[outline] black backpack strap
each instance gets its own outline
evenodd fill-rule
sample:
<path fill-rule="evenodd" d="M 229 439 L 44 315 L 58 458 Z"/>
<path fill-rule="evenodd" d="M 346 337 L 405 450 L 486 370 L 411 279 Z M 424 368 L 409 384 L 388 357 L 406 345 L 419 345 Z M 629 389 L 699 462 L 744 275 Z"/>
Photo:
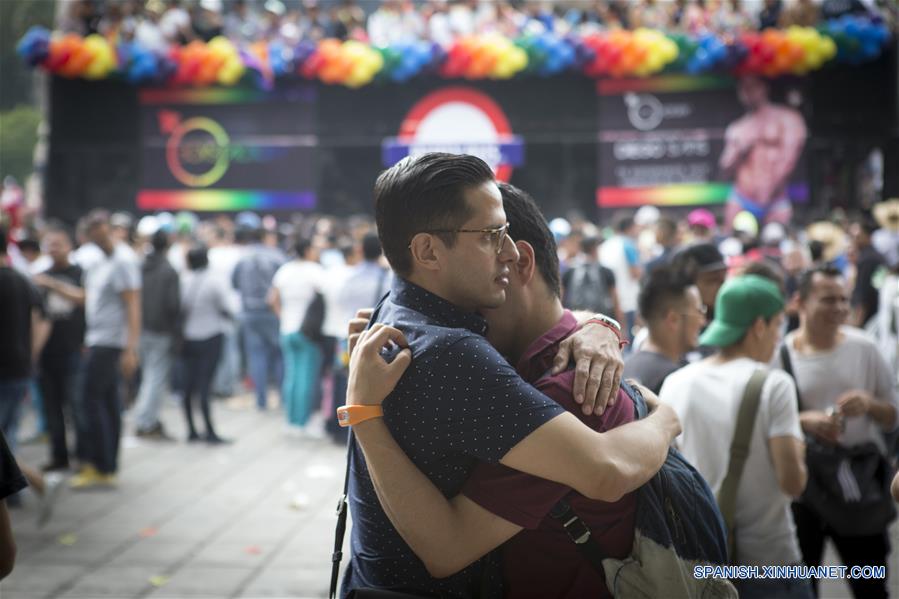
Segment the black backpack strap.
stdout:
<path fill-rule="evenodd" d="M 345 478 L 343 492 L 338 502 L 337 509 L 337 519 L 334 548 L 332 555 L 332 567 L 330 584 L 329 599 L 335 599 L 336 595 L 340 565 L 343 556 L 342 549 L 345 536 L 348 507 L 347 501 L 353 439 L 352 431 L 350 431 L 348 440 L 346 466 Z"/>
<path fill-rule="evenodd" d="M 563 497 L 553 508 L 550 514 L 555 520 L 559 521 L 583 558 L 605 579 L 602 563 L 604 557 L 601 549 L 594 539 L 588 526 L 577 514 Z"/>

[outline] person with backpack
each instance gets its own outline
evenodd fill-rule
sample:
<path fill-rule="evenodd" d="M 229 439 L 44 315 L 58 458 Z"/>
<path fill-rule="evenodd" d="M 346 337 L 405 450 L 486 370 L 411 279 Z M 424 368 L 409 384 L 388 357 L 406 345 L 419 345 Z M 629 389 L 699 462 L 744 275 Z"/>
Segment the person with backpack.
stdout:
<path fill-rule="evenodd" d="M 393 436 L 402 425 L 375 418 L 354 425 L 353 432 L 362 448 L 379 499 L 394 526 L 424 564 L 431 576 L 449 581 L 471 571 L 471 564 L 486 554 L 489 565 L 497 555 L 490 552 L 499 546 L 505 597 L 611 597 L 618 594 L 620 583 L 635 584 L 630 572 L 640 570 L 633 553 L 639 536 L 644 546 L 659 547 L 658 557 L 673 547 L 668 536 L 667 548 L 649 540 L 660 528 L 637 530 L 637 522 L 645 522 L 636 507 L 650 497 L 642 493 L 645 484 L 665 461 L 648 470 L 624 455 L 642 452 L 635 446 L 656 435 L 667 450 L 666 426 L 654 432 L 646 419 L 635 420 L 647 413 L 645 401 L 627 384 L 603 413 L 586 415 L 573 398 L 574 370 L 553 374 L 549 371 L 560 343 L 579 328 L 572 313 L 563 309 L 559 297 L 558 259 L 553 238 L 535 202 L 521 190 L 501 183 L 504 210 L 521 256 L 509 277 L 506 303 L 501 308 L 487 311 L 490 342 L 518 365 L 519 375 L 607 440 L 608 455 L 620 453 L 628 474 L 609 471 L 603 500 L 584 495 L 561 483 L 537 477 L 488 460 L 481 461 L 451 500 L 407 456 Z M 405 346 L 405 339 L 398 330 L 378 324 L 362 336 L 352 358 L 347 401 L 350 410 L 377 407 L 392 390 L 410 362 L 406 351 L 387 365 L 379 351 L 389 338 Z M 689 534 L 696 558 L 702 558 L 702 547 L 718 558 L 696 562 L 725 561 L 722 526 L 709 491 L 703 503 L 697 494 L 689 495 L 694 513 L 702 513 L 705 504 L 712 520 L 691 525 Z M 402 574 L 385 571 L 378 575 L 394 578 L 396 588 L 419 591 L 426 590 Z M 726 593 L 709 592 L 708 597 L 736 597 L 732 587 L 720 580 L 700 582 Z M 667 407 L 654 402 L 650 421 L 667 422 L 671 415 Z M 657 586 L 644 579 L 640 582 L 650 585 L 650 596 L 679 590 L 675 587 Z M 493 424 L 498 439 L 515 427 L 507 421 Z M 701 487 L 705 485 L 696 471 L 679 470 Z M 656 515 L 660 512 L 644 505 L 643 515 Z M 487 595 L 480 589 L 470 589 L 466 596 Z"/>
<path fill-rule="evenodd" d="M 599 255 L 600 239 L 595 236 L 582 239 L 581 248 L 583 260 L 575 266 L 567 270 L 562 277 L 563 297 L 563 305 L 570 310 L 581 310 L 613 316 L 619 323 L 624 322 L 624 316 L 619 304 L 615 275 L 612 270 L 599 263 Z"/>
<path fill-rule="evenodd" d="M 715 354 L 669 375 L 662 386 L 659 399 L 673 407 L 684 425 L 676 444 L 714 490 L 728 530 L 731 564 L 754 566 L 800 565 L 802 560 L 790 503 L 802 494 L 806 484 L 805 447 L 799 424 L 795 385 L 786 373 L 767 367 L 778 345 L 784 316 L 785 301 L 776 283 L 757 275 L 742 275 L 725 281 L 716 299 L 714 320 L 700 337 L 701 344 L 718 349 Z M 810 599 L 813 591 L 808 579 L 743 579 L 735 582 L 742 598 L 788 597 Z"/>

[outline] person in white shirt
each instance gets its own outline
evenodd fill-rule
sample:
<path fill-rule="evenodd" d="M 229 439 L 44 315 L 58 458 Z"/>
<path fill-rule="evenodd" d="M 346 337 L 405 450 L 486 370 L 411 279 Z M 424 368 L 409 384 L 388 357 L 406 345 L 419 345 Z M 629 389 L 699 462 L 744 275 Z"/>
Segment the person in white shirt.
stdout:
<path fill-rule="evenodd" d="M 706 479 L 717 496 L 729 470 L 730 451 L 744 392 L 750 379 L 757 370 L 767 371 L 760 397 L 743 472 L 737 482 L 735 507 L 732 515 L 736 540 L 733 562 L 740 565 L 799 565 L 802 559 L 789 503 L 803 492 L 807 478 L 804 456 L 804 443 L 799 424 L 795 387 L 787 374 L 779 370 L 769 370 L 767 365 L 779 343 L 785 303 L 776 283 L 757 275 L 743 275 L 729 280 L 722 286 L 716 301 L 715 319 L 699 339 L 702 344 L 718 348 L 715 355 L 670 374 L 663 383 L 659 397 L 674 408 L 682 422 L 683 433 L 675 440 L 685 456 Z M 812 588 L 808 580 L 770 580 L 754 579 L 735 581 L 742 598 L 783 597 L 812 598 Z"/>
<path fill-rule="evenodd" d="M 821 565 L 825 539 L 831 538 L 846 566 L 885 566 L 890 547 L 886 524 L 891 505 L 885 491 L 879 502 L 868 503 L 863 515 L 852 507 L 852 489 L 866 489 L 866 482 L 844 457 L 849 450 L 864 451 L 867 446 L 873 454 L 889 455 L 893 450 L 885 444 L 884 433 L 895 430 L 897 422 L 897 400 L 894 389 L 895 379 L 874 341 L 864 333 L 845 324 L 850 312 L 849 295 L 845 278 L 839 270 L 825 266 L 808 270 L 800 276 L 797 288 L 800 328 L 786 336 L 785 343 L 789 364 L 782 364 L 794 374 L 801 406 L 799 417 L 803 432 L 813 441 L 810 465 L 814 491 L 793 506 L 804 561 L 811 566 Z M 888 597 L 885 579 L 848 580 L 855 597 Z M 848 526 L 832 514 L 824 516 L 823 505 L 845 505 L 843 512 L 859 519 Z M 831 451 L 835 462 L 827 482 L 821 459 L 828 460 Z"/>
<path fill-rule="evenodd" d="M 281 266 L 275 274 L 269 294 L 269 301 L 273 311 L 280 318 L 280 332 L 284 369 L 282 387 L 282 397 L 289 426 L 303 429 L 307 424 L 319 393 L 322 351 L 317 341 L 306 336 L 300 330 L 305 315 L 317 293 L 324 293 L 324 272 L 320 264 L 316 263 L 315 250 L 309 238 L 300 237 L 295 246 L 297 258 Z"/>

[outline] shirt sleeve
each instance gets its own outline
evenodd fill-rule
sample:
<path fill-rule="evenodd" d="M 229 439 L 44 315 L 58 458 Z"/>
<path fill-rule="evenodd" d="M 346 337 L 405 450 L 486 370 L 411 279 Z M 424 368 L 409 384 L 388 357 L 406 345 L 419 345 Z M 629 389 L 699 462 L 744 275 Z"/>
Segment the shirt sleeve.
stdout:
<path fill-rule="evenodd" d="M 802 434 L 799 421 L 796 389 L 794 382 L 786 373 L 779 370 L 772 370 L 769 374 L 763 389 L 763 395 L 769 396 L 768 409 L 767 438 L 792 436 L 800 440 L 804 438 Z"/>
<path fill-rule="evenodd" d="M 0 500 L 4 499 L 26 487 L 27 483 L 12 454 L 7 444 L 2 432 L 0 432 Z"/>
<path fill-rule="evenodd" d="M 113 289 L 118 293 L 126 291 L 139 290 L 141 287 L 141 276 L 140 271 L 136 263 L 130 260 L 122 259 L 116 262 L 115 269 L 112 279 Z"/>
<path fill-rule="evenodd" d="M 485 509 L 496 515 L 525 529 L 537 529 L 556 503 L 571 492 L 570 488 L 555 482 L 543 479 L 497 464 L 479 463 L 463 487 L 462 494 Z"/>
<path fill-rule="evenodd" d="M 899 403 L 897 401 L 892 370 L 882 355 L 873 344 L 869 346 L 869 356 L 868 363 L 873 370 L 872 376 L 867 380 L 874 380 L 874 386 L 873 394 L 875 399 L 886 402 L 894 406 L 899 413 Z M 899 416 L 887 430 L 892 431 L 896 429 L 899 424 Z"/>
<path fill-rule="evenodd" d="M 425 462 L 451 454 L 468 456 L 489 463 L 496 463 L 519 442 L 535 430 L 564 411 L 559 405 L 525 382 L 495 349 L 482 337 L 470 335 L 454 341 L 448 340 L 445 348 L 424 359 L 416 358 L 394 393 L 384 403 L 385 420 L 398 442 L 416 463 Z"/>

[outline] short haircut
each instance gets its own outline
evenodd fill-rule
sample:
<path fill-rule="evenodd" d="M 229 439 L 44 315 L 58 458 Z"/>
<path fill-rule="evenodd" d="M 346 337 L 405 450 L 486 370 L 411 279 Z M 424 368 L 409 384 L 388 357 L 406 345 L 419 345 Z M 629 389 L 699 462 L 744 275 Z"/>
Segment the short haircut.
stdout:
<path fill-rule="evenodd" d="M 761 259 L 748 263 L 743 269 L 742 274 L 747 275 L 756 275 L 767 279 L 776 284 L 780 290 L 781 294 L 785 294 L 785 277 L 783 269 L 774 261 L 767 259 Z"/>
<path fill-rule="evenodd" d="M 615 230 L 621 233 L 626 233 L 635 223 L 635 219 L 631 216 L 625 216 L 618 219 L 615 223 Z"/>
<path fill-rule="evenodd" d="M 107 210 L 99 208 L 98 209 L 94 209 L 89 212 L 85 219 L 85 231 L 89 232 L 98 225 L 105 224 L 109 224 L 110 218 L 110 214 Z"/>
<path fill-rule="evenodd" d="M 801 300 L 804 301 L 810 296 L 813 287 L 814 277 L 817 273 L 826 278 L 844 278 L 843 272 L 831 265 L 822 265 L 805 270 L 800 274 L 797 285 L 797 291 Z"/>
<path fill-rule="evenodd" d="M 362 251 L 364 260 L 369 261 L 369 262 L 378 260 L 382 254 L 382 249 L 380 241 L 377 234 L 372 232 L 365 235 L 362 240 Z"/>
<path fill-rule="evenodd" d="M 667 265 L 661 265 L 651 271 L 644 277 L 638 299 L 638 308 L 642 316 L 648 323 L 664 317 L 668 310 L 685 300 L 686 289 L 694 285 L 693 280 L 682 271 Z"/>
<path fill-rule="evenodd" d="M 18 243 L 19 250 L 22 252 L 34 252 L 41 253 L 41 248 L 40 242 L 36 239 L 32 238 L 27 238 L 25 239 L 21 239 Z"/>
<path fill-rule="evenodd" d="M 437 229 L 452 229 L 461 227 L 470 217 L 471 212 L 465 197 L 465 191 L 496 179 L 493 172 L 483 160 L 474 156 L 439 153 L 429 153 L 416 157 L 407 157 L 381 174 L 374 185 L 375 215 L 379 238 L 385 255 L 394 270 L 403 277 L 412 272 L 412 261 L 409 245 L 415 235 Z M 450 247 L 455 243 L 455 234 L 439 234 L 440 238 Z"/>
<path fill-rule="evenodd" d="M 297 237 L 297 238 L 294 244 L 294 250 L 298 258 L 304 258 L 306 254 L 312 245 L 312 242 L 310 238 L 306 236 L 301 235 Z"/>
<path fill-rule="evenodd" d="M 196 246 L 190 249 L 187 254 L 187 264 L 189 269 L 193 271 L 202 269 L 208 267 L 208 254 L 206 246 L 199 245 L 201 246 Z"/>
<path fill-rule="evenodd" d="M 700 273 L 727 269 L 723 256 L 714 244 L 708 243 L 697 243 L 678 250 L 670 259 L 671 266 L 695 282 Z"/>
<path fill-rule="evenodd" d="M 170 243 L 168 233 L 162 229 L 158 229 L 153 235 L 151 239 L 151 244 L 155 253 L 162 253 L 168 249 Z"/>
<path fill-rule="evenodd" d="M 594 236 L 590 236 L 582 239 L 580 245 L 581 251 L 585 254 L 591 254 L 601 245 L 601 241 L 598 237 Z"/>
<path fill-rule="evenodd" d="M 500 183 L 499 187 L 502 196 L 504 209 L 510 226 L 510 236 L 516 241 L 525 241 L 534 248 L 536 266 L 550 292 L 556 297 L 561 298 L 561 286 L 557 248 L 554 237 L 547 224 L 545 217 L 532 197 L 524 191 L 507 183 Z"/>

